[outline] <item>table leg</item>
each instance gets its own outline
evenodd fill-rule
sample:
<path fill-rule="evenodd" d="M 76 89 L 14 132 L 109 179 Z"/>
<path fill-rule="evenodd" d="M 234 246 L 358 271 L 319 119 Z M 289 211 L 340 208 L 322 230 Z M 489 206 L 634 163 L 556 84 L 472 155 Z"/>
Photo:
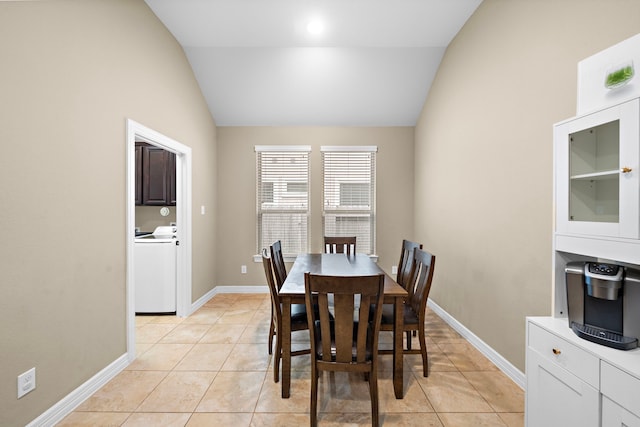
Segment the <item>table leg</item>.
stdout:
<path fill-rule="evenodd" d="M 403 315 L 403 298 L 399 297 L 394 299 L 394 326 L 393 337 L 394 341 L 393 348 L 393 364 L 394 368 L 393 375 L 393 385 L 396 399 L 403 399 Z"/>
<path fill-rule="evenodd" d="M 282 331 L 278 331 L 281 333 L 282 349 L 282 398 L 289 398 L 290 394 L 291 364 L 291 299 L 286 297 L 281 299 L 282 305 Z"/>

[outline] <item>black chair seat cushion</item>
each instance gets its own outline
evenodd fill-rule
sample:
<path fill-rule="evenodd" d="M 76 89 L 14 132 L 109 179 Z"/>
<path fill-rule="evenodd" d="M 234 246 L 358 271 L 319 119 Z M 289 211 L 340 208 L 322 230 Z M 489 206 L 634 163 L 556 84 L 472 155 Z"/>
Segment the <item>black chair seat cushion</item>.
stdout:
<path fill-rule="evenodd" d="M 323 359 L 323 352 L 320 328 L 320 322 L 318 319 L 315 323 L 315 345 L 317 358 L 321 360 Z M 365 360 L 370 361 L 372 358 L 372 324 L 369 322 L 367 330 L 367 339 L 365 355 Z M 336 354 L 335 335 L 335 325 L 333 321 L 330 321 L 331 345 L 331 360 L 335 361 Z M 357 338 L 358 322 L 354 322 L 353 334 L 352 355 L 353 361 L 356 361 L 357 355 Z"/>
<path fill-rule="evenodd" d="M 291 322 L 294 324 L 306 324 L 308 320 L 307 317 L 306 304 L 291 304 Z M 319 318 L 317 306 L 314 306 L 316 314 L 314 315 Z"/>
<path fill-rule="evenodd" d="M 403 306 L 403 317 L 405 325 L 412 324 L 419 324 L 419 317 L 412 307 L 405 304 Z M 388 325 L 394 325 L 393 304 L 383 304 L 382 317 L 381 324 Z"/>
<path fill-rule="evenodd" d="M 305 304 L 291 304 L 291 323 L 307 323 L 307 313 Z"/>

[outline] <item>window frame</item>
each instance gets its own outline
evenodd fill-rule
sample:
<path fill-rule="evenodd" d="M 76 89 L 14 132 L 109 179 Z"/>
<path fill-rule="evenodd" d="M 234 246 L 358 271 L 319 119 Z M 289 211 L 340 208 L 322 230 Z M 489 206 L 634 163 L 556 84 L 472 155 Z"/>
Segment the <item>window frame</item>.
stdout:
<path fill-rule="evenodd" d="M 263 248 L 269 247 L 274 241 L 267 241 L 268 233 L 265 233 L 265 215 L 301 215 L 305 217 L 305 230 L 297 236 L 304 241 L 299 251 L 309 252 L 310 242 L 311 197 L 310 193 L 311 187 L 311 146 L 305 145 L 255 145 L 256 157 L 256 238 L 256 253 L 261 254 Z M 305 182 L 296 180 L 288 181 L 284 178 L 278 187 L 277 182 L 265 180 L 265 170 L 262 163 L 264 152 L 286 159 L 289 154 L 291 159 L 298 158 L 304 153 L 306 161 L 306 196 L 305 200 L 306 208 L 299 209 L 283 206 L 278 209 L 278 200 L 299 199 L 304 196 L 304 191 L 289 191 L 289 184 L 298 184 L 290 187 L 301 189 L 299 185 Z M 292 246 L 283 233 L 278 233 L 278 239 L 282 241 L 283 255 L 287 258 L 294 257 L 299 254 L 289 251 Z M 272 199 L 268 202 L 273 205 L 265 210 L 263 197 L 266 193 L 262 191 L 264 183 L 271 183 L 269 193 Z M 283 229 L 291 229 L 283 225 Z M 296 195 L 292 193 L 300 193 Z"/>
<path fill-rule="evenodd" d="M 356 246 L 356 251 L 372 256 L 376 254 L 376 224 L 377 220 L 376 205 L 376 197 L 377 189 L 376 180 L 377 146 L 321 146 L 322 162 L 322 229 L 323 235 L 361 235 L 362 233 L 357 225 L 353 226 L 354 231 L 337 232 L 338 220 L 342 219 L 346 223 L 353 221 L 357 222 L 359 218 L 366 218 L 368 231 L 368 242 L 364 239 L 358 239 Z M 327 162 L 331 156 L 334 161 L 340 162 L 339 158 L 348 156 L 348 153 L 353 153 L 356 157 L 356 167 L 361 168 L 366 164 L 357 159 L 358 155 L 369 154 L 369 170 L 363 174 L 364 169 L 351 173 L 345 170 L 344 174 L 341 178 L 339 168 L 334 165 L 329 165 L 333 170 L 327 171 Z M 356 191 L 346 195 L 342 195 L 343 184 L 366 184 L 369 188 L 368 197 L 364 197 Z M 368 208 L 363 208 L 364 205 L 350 205 L 346 206 L 340 204 L 344 199 L 353 200 L 361 200 L 368 203 Z M 329 229 L 328 218 L 335 217 L 336 221 L 333 232 Z M 368 182 L 360 181 L 368 174 Z M 351 185 L 352 190 L 358 185 Z M 362 244 L 367 246 L 363 251 Z M 361 244 L 357 244 L 362 240 L 365 241 Z M 331 180 L 337 180 L 334 182 L 327 182 Z M 327 194 L 329 191 L 332 195 Z"/>

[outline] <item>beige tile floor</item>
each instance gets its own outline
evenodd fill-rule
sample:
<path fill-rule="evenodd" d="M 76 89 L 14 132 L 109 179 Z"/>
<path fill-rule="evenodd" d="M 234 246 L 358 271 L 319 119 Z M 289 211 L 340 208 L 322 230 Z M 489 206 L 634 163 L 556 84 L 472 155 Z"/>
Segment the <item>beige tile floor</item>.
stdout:
<path fill-rule="evenodd" d="M 272 361 L 266 346 L 270 312 L 268 294 L 219 294 L 188 318 L 169 316 L 141 316 L 136 318 L 137 359 L 67 417 L 57 426 L 227 426 L 280 427 L 309 425 L 310 360 L 308 355 L 293 357 L 291 398 L 280 398 L 280 383 L 274 383 Z M 424 379 L 419 355 L 405 355 L 404 399 L 396 400 L 393 393 L 390 355 L 380 356 L 379 388 L 381 425 L 406 427 L 523 426 L 524 394 L 520 388 L 436 315 L 429 311 L 426 324 L 431 375 Z M 370 426 L 371 422 L 368 386 L 361 376 L 337 373 L 327 374 L 320 379 L 319 426 Z M 293 338 L 294 346 L 304 347 L 309 333 L 295 332 Z M 381 337 L 382 344 L 390 344 L 391 334 L 385 332 Z"/>

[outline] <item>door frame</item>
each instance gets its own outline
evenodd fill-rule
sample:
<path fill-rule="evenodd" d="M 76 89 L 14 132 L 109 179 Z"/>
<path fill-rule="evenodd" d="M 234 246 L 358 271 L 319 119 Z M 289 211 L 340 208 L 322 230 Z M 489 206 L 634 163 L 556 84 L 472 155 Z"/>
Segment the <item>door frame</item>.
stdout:
<path fill-rule="evenodd" d="M 126 147 L 127 153 L 126 194 L 126 316 L 127 350 L 129 362 L 135 360 L 135 264 L 134 260 L 135 224 L 135 141 L 143 141 L 176 154 L 176 206 L 177 238 L 180 243 L 177 247 L 177 263 L 176 316 L 185 317 L 191 314 L 192 284 L 192 149 L 131 119 L 127 119 L 126 129 L 127 137 Z"/>

